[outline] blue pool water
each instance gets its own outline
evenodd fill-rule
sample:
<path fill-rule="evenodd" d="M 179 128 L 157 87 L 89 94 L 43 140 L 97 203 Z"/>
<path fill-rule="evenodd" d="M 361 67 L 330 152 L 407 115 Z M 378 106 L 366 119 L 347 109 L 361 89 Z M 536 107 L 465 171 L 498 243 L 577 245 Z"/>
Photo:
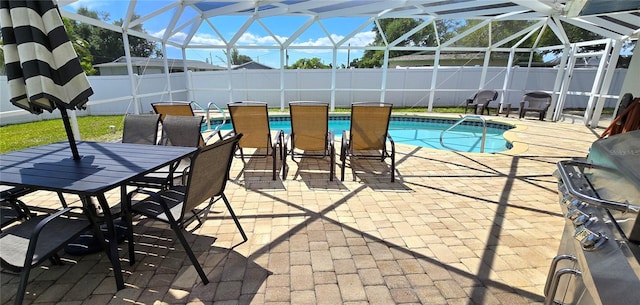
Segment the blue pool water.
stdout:
<path fill-rule="evenodd" d="M 466 121 L 444 134 L 443 140 L 445 147 L 440 144 L 440 135 L 442 131 L 452 126 L 457 120 L 453 119 L 443 119 L 408 117 L 392 117 L 389 128 L 389 132 L 395 142 L 398 143 L 449 151 L 454 150 L 468 152 L 480 152 L 482 133 L 482 123 L 473 121 Z M 513 128 L 510 124 L 487 123 L 487 130 L 485 146 L 485 153 L 492 153 L 504 151 L 511 148 L 511 144 L 502 136 L 506 130 Z M 329 129 L 334 131 L 337 141 L 341 136 L 343 130 L 349 130 L 350 124 L 348 115 L 338 117 L 331 117 L 329 123 Z M 282 130 L 287 134 L 291 129 L 289 117 L 271 117 L 270 126 L 272 130 Z M 232 130 L 232 123 L 228 122 L 220 129 L 224 130 Z M 216 121 L 211 123 L 212 128 L 216 125 Z"/>

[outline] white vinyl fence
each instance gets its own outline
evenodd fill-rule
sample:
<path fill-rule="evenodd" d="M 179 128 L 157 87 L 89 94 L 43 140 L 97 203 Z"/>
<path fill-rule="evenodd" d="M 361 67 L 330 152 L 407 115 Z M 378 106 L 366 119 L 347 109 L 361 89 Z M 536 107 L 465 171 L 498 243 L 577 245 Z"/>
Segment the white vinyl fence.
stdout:
<path fill-rule="evenodd" d="M 133 82 L 141 113 L 152 112 L 150 104 L 154 102 L 174 100 L 192 100 L 205 107 L 212 102 L 223 108 L 231 101 L 253 100 L 266 102 L 272 107 L 285 107 L 288 102 L 294 100 L 316 100 L 329 102 L 333 101 L 336 108 L 347 107 L 353 102 L 364 101 L 383 101 L 393 103 L 395 107 L 427 107 L 430 99 L 433 68 L 388 69 L 385 80 L 381 69 L 296 70 L 243 70 L 203 72 L 173 73 L 168 79 L 164 74 L 136 75 Z M 507 90 L 502 90 L 508 72 L 506 67 L 489 67 L 484 85 L 479 84 L 483 67 L 438 67 L 433 107 L 462 105 L 465 99 L 481 88 L 495 89 L 500 92 L 500 99 L 507 103 L 517 103 L 525 92 L 537 90 L 552 92 L 557 73 L 556 68 L 532 68 L 512 67 L 508 82 Z M 89 80 L 95 93 L 90 99 L 86 111 L 76 111 L 77 116 L 136 113 L 136 106 L 133 102 L 132 82 L 128 75 L 116 76 L 90 76 Z M 597 68 L 575 68 L 564 108 L 586 108 L 596 75 Z M 58 112 L 36 116 L 19 109 L 9 103 L 6 76 L 0 76 L 0 125 L 46 119 L 59 116 Z M 627 69 L 616 69 L 605 107 L 615 107 Z M 335 73 L 336 84 L 332 84 L 332 73 Z"/>

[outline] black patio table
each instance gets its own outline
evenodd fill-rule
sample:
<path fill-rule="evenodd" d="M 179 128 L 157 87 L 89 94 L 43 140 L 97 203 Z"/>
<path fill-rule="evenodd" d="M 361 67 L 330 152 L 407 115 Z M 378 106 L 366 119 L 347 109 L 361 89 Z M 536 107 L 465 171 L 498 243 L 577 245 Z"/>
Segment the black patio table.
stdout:
<path fill-rule="evenodd" d="M 38 190 L 44 190 L 78 195 L 89 213 L 89 218 L 95 223 L 98 219 L 96 208 L 91 199 L 96 198 L 101 209 L 108 229 L 109 236 L 115 236 L 115 231 L 105 193 L 117 187 L 121 187 L 121 200 L 126 199 L 126 183 L 132 179 L 152 172 L 190 155 L 198 148 L 190 147 L 164 146 L 137 144 L 98 142 L 78 142 L 77 147 L 81 157 L 78 161 L 73 158 L 67 141 L 26 149 L 0 155 L 0 184 L 23 186 Z M 118 253 L 117 242 L 109 242 L 109 255 L 114 271 L 117 289 L 123 289 L 124 285 Z"/>

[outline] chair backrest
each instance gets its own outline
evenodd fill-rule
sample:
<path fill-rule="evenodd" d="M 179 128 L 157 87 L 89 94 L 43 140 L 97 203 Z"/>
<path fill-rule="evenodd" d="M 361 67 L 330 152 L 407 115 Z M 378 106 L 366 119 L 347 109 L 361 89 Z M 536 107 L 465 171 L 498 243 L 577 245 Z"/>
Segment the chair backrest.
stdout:
<path fill-rule="evenodd" d="M 293 143 L 294 147 L 302 150 L 319 151 L 326 149 L 329 116 L 328 115 L 329 103 L 310 101 L 294 101 L 289 103 L 290 116 L 291 120 L 291 132 L 293 136 Z"/>
<path fill-rule="evenodd" d="M 389 103 L 371 102 L 365 102 L 363 103 L 356 103 L 352 104 L 351 109 L 350 146 L 352 150 L 377 150 L 384 149 L 386 140 L 392 107 L 393 105 Z"/>
<path fill-rule="evenodd" d="M 182 116 L 166 115 L 162 124 L 162 134 L 159 145 L 172 146 L 196 147 L 200 146 L 202 117 L 200 116 Z"/>
<path fill-rule="evenodd" d="M 160 120 L 163 121 L 166 115 L 183 116 L 195 116 L 190 102 L 171 101 L 173 102 L 165 102 L 153 103 L 151 104 L 154 112 L 161 115 Z"/>
<path fill-rule="evenodd" d="M 498 96 L 498 92 L 495 90 L 490 90 L 484 89 L 486 90 L 480 90 L 474 95 L 473 99 L 475 103 L 481 103 L 493 101 L 497 100 Z"/>
<path fill-rule="evenodd" d="M 267 148 L 271 147 L 271 138 L 267 104 L 262 102 L 244 101 L 242 102 L 231 103 L 227 104 L 230 115 L 234 132 L 236 134 L 242 133 L 243 137 L 238 144 L 240 148 Z"/>
<path fill-rule="evenodd" d="M 228 179 L 235 149 L 238 142 L 242 137 L 242 134 L 236 134 L 233 137 L 213 143 L 202 148 L 196 153 L 192 159 L 186 185 L 187 190 L 184 200 L 182 215 L 185 215 L 185 211 L 193 210 L 197 206 L 208 200 L 213 196 L 219 195 L 223 193 Z"/>
<path fill-rule="evenodd" d="M 550 106 L 552 98 L 552 96 L 545 92 L 537 91 L 526 93 L 523 97 L 523 101 L 526 103 L 525 108 L 530 109 L 538 109 L 543 110 Z"/>
<path fill-rule="evenodd" d="M 125 117 L 123 131 L 122 143 L 130 143 L 156 145 L 157 140 L 158 125 L 160 118 L 160 114 L 127 114 Z"/>

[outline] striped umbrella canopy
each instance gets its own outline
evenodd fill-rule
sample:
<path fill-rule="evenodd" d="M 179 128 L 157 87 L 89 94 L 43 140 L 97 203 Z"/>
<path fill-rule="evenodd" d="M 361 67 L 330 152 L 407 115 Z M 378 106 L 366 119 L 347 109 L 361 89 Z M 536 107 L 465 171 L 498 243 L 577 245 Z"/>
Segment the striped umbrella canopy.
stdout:
<path fill-rule="evenodd" d="M 3 49 L 11 103 L 34 114 L 39 114 L 46 110 L 50 112 L 57 108 L 61 113 L 74 158 L 79 159 L 76 145 L 66 109 L 84 109 L 93 91 L 76 55 L 63 24 L 59 10 L 52 0 L 28 0 L 24 1 L 6 0 L 0 0 L 0 23 L 3 42 Z"/>

